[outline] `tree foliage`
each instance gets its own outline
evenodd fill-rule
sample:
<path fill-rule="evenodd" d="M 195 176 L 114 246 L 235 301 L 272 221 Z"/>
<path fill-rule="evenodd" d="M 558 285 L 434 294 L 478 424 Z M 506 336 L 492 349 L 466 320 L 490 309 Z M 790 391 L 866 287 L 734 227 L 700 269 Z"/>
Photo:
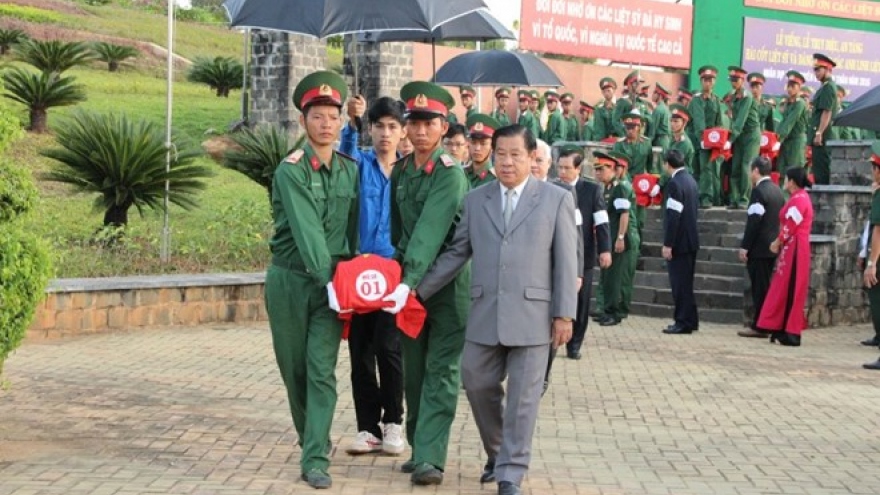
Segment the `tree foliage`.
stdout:
<path fill-rule="evenodd" d="M 131 46 L 113 44 L 105 42 L 97 42 L 92 45 L 92 49 L 95 54 L 97 59 L 108 64 L 108 71 L 113 72 L 117 72 L 120 63 L 130 58 L 136 58 L 141 53 L 137 49 Z"/>
<path fill-rule="evenodd" d="M 261 126 L 254 129 L 246 129 L 230 136 L 236 144 L 236 148 L 231 149 L 225 153 L 222 163 L 224 167 L 239 172 L 264 187 L 271 198 L 272 182 L 276 168 L 292 150 L 302 145 L 303 137 L 293 143 L 287 131 L 277 126 Z"/>
<path fill-rule="evenodd" d="M 30 114 L 30 122 L 29 129 L 35 132 L 45 132 L 48 128 L 48 109 L 53 107 L 74 105 L 86 99 L 83 85 L 75 84 L 75 77 L 59 77 L 48 72 L 38 74 L 19 68 L 12 68 L 3 73 L 2 79 L 6 89 L 5 97 L 23 104 L 28 107 Z"/>
<path fill-rule="evenodd" d="M 216 57 L 212 59 L 208 58 L 197 58 L 191 66 L 187 77 L 189 81 L 208 85 L 215 90 L 218 97 L 228 97 L 231 89 L 238 89 L 242 87 L 243 81 L 243 67 L 241 63 L 230 57 Z"/>

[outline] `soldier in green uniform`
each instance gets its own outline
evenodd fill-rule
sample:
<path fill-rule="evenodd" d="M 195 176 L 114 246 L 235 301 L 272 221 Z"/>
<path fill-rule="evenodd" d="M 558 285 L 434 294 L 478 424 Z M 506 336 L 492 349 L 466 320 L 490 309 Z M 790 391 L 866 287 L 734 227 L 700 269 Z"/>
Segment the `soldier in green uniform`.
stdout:
<path fill-rule="evenodd" d="M 760 153 L 761 129 L 759 121 L 759 104 L 744 87 L 747 71 L 737 66 L 729 66 L 729 79 L 733 92 L 731 96 L 732 115 L 729 139 L 732 149 L 732 157 L 730 185 L 729 209 L 744 209 L 748 203 L 751 191 L 751 184 L 749 176 L 750 164 Z"/>
<path fill-rule="evenodd" d="M 689 105 L 694 95 L 692 91 L 688 88 L 683 86 L 679 87 L 676 99 L 676 102 L 686 107 Z"/>
<path fill-rule="evenodd" d="M 432 83 L 417 81 L 402 86 L 400 94 L 407 107 L 407 135 L 413 144 L 414 152 L 396 163 L 391 175 L 391 234 L 395 252 L 394 258 L 402 265 L 402 282 L 385 300 L 394 304 L 385 311 L 398 312 L 404 306 L 408 297 L 452 237 L 468 185 L 462 168 L 441 148 L 441 139 L 448 126 L 445 117 L 453 102 L 452 96 L 444 89 Z M 460 358 L 464 343 L 466 319 L 469 302 L 468 290 L 470 273 L 467 267 L 451 283 L 423 302 L 427 315 L 425 326 L 416 339 L 402 338 L 407 437 L 412 449 L 412 458 L 401 466 L 402 471 L 412 473 L 412 482 L 420 485 L 441 484 L 446 461 L 450 429 L 455 416 L 460 382 Z"/>
<path fill-rule="evenodd" d="M 506 87 L 501 87 L 495 91 L 496 107 L 491 116 L 498 122 L 500 126 L 505 126 L 511 124 L 511 122 L 507 112 L 511 90 L 510 88 Z"/>
<path fill-rule="evenodd" d="M 266 274 L 265 297 L 276 359 L 287 393 L 288 403 L 302 450 L 300 462 L 302 479 L 314 488 L 330 488 L 328 448 L 331 424 L 337 399 L 335 371 L 343 326 L 331 306 L 336 300 L 331 281 L 337 262 L 353 257 L 357 250 L 358 214 L 358 170 L 354 160 L 332 149 L 342 127 L 341 109 L 347 93 L 345 81 L 334 72 L 320 71 L 303 78 L 295 88 L 293 102 L 302 113 L 298 121 L 306 131 L 307 139 L 303 147 L 294 151 L 277 167 L 273 180 L 271 199 L 275 231 L 270 242 L 273 261 Z"/>
<path fill-rule="evenodd" d="M 858 140 L 862 139 L 861 134 L 861 130 L 857 128 L 844 126 L 836 126 L 837 139 L 844 140 Z M 843 86 L 837 85 L 837 93 L 839 105 L 838 108 L 838 113 L 849 106 L 849 102 L 844 101 L 849 93 Z"/>
<path fill-rule="evenodd" d="M 703 131 L 708 128 L 722 127 L 722 107 L 721 100 L 713 91 L 718 71 L 715 67 L 706 65 L 700 68 L 698 72 L 701 80 L 701 91 L 694 96 L 687 109 L 691 117 L 691 133 L 690 137 L 693 143 L 702 143 Z M 704 208 L 720 205 L 720 157 L 712 160 L 710 150 L 700 149 L 695 162 L 696 176 L 699 176 L 700 206 Z"/>
<path fill-rule="evenodd" d="M 532 99 L 532 95 L 530 91 L 522 90 L 518 92 L 519 102 L 519 117 L 517 123 L 531 130 L 535 136 L 540 136 L 540 125 L 537 118 L 531 109 Z"/>
<path fill-rule="evenodd" d="M 603 100 L 598 103 L 595 110 L 594 115 L 593 134 L 596 141 L 601 141 L 609 137 L 623 136 L 617 132 L 617 127 L 614 121 L 614 110 L 616 105 L 615 94 L 617 88 L 617 84 L 615 80 L 609 77 L 605 77 L 600 80 L 599 86 L 603 96 Z"/>
<path fill-rule="evenodd" d="M 786 75 L 787 79 L 786 88 L 788 97 L 782 104 L 783 119 L 777 129 L 780 147 L 776 162 L 776 166 L 780 176 L 780 187 L 784 181 L 785 173 L 788 168 L 795 167 L 803 167 L 805 163 L 806 129 L 808 125 L 807 106 L 805 101 L 800 97 L 801 87 L 805 81 L 804 75 L 791 69 Z"/>
<path fill-rule="evenodd" d="M 579 136 L 579 140 L 584 141 L 599 141 L 595 138 L 593 119 L 594 107 L 585 101 L 581 100 L 579 103 L 579 111 L 582 117 L 583 124 L 581 126 L 581 131 Z"/>
<path fill-rule="evenodd" d="M 614 144 L 611 150 L 621 153 L 629 158 L 628 169 L 629 179 L 636 175 L 644 173 L 655 173 L 653 167 L 653 154 L 650 141 L 643 135 L 641 130 L 647 120 L 641 115 L 634 111 L 628 114 L 623 115 L 621 120 L 625 130 L 625 137 Z M 641 237 L 641 230 L 645 216 L 645 207 L 636 205 L 634 223 L 639 230 L 639 237 Z"/>
<path fill-rule="evenodd" d="M 637 201 L 631 198 L 629 217 L 630 221 L 627 230 L 630 247 L 626 252 L 623 260 L 624 264 L 622 272 L 620 314 L 621 318 L 627 318 L 630 311 L 634 285 L 634 279 L 641 248 L 641 230 L 643 226 L 637 219 Z M 628 178 L 629 157 L 623 153 L 611 150 L 608 155 L 617 160 L 615 171 L 619 185 L 627 190 L 630 195 L 635 198 L 633 184 Z"/>
<path fill-rule="evenodd" d="M 557 142 L 566 140 L 566 122 L 561 112 L 558 107 L 559 101 L 559 94 L 554 90 L 549 90 L 544 93 L 544 96 L 548 112 L 548 119 L 546 128 L 541 138 L 551 146 Z"/>
<path fill-rule="evenodd" d="M 866 244 L 867 250 L 867 258 L 864 262 L 863 285 L 867 293 L 875 337 L 862 341 L 862 345 L 874 346 L 880 338 L 880 286 L 877 275 L 877 266 L 880 261 L 880 191 L 876 187 L 873 191 L 869 219 L 869 230 Z M 872 148 L 872 155 L 870 160 L 872 167 L 872 183 L 877 184 L 880 180 L 880 143 L 874 142 Z M 863 369 L 880 370 L 880 357 L 875 361 L 863 364 Z"/>
<path fill-rule="evenodd" d="M 619 136 L 625 135 L 622 117 L 627 114 L 637 109 L 639 114 L 646 117 L 651 113 L 646 102 L 639 97 L 639 86 L 644 80 L 640 77 L 640 72 L 637 70 L 632 72 L 624 79 L 623 84 L 628 91 L 625 97 L 618 99 L 614 109 L 613 123 Z M 642 129 L 643 134 L 650 134 L 651 131 L 647 123 Z"/>
<path fill-rule="evenodd" d="M 670 125 L 672 132 L 672 137 L 670 142 L 669 149 L 675 149 L 682 153 L 688 171 L 690 174 L 694 167 L 695 155 L 695 149 L 686 131 L 687 126 L 690 120 L 690 115 L 684 105 L 678 104 L 674 104 L 670 106 Z"/>
<path fill-rule="evenodd" d="M 758 118 L 761 131 L 775 131 L 774 108 L 772 100 L 764 98 L 763 94 L 763 90 L 766 80 L 762 73 L 754 72 L 747 75 L 747 79 L 749 83 L 753 99 L 758 105 Z"/>
<path fill-rule="evenodd" d="M 561 95 L 560 100 L 562 108 L 562 117 L 564 121 L 565 132 L 563 140 L 566 141 L 580 141 L 580 123 L 573 109 L 574 94 L 567 92 Z"/>
<path fill-rule="evenodd" d="M 468 118 L 470 162 L 463 168 L 471 188 L 475 188 L 481 185 L 495 181 L 496 177 L 492 161 L 492 137 L 496 129 L 501 127 L 498 121 L 487 115 L 475 113 Z"/>
<path fill-rule="evenodd" d="M 661 148 L 661 155 L 665 153 L 669 147 L 670 139 L 670 114 L 668 106 L 668 101 L 670 97 L 670 92 L 660 84 L 656 82 L 652 98 L 655 106 L 651 116 L 651 123 L 648 137 L 653 145 Z"/>
<path fill-rule="evenodd" d="M 600 284 L 602 288 L 604 303 L 601 309 L 602 314 L 595 319 L 602 326 L 611 326 L 619 324 L 623 317 L 622 306 L 623 299 L 622 288 L 623 276 L 627 262 L 627 251 L 633 248 L 629 234 L 630 212 L 631 205 L 634 201 L 634 193 L 618 180 L 615 170 L 618 164 L 617 160 L 602 151 L 594 151 L 594 172 L 597 180 L 603 187 L 603 193 L 608 212 L 610 233 L 614 238 L 612 249 L 612 261 L 611 266 L 600 271 Z"/>
<path fill-rule="evenodd" d="M 822 185 L 830 183 L 830 167 L 831 161 L 830 150 L 827 146 L 827 141 L 837 139 L 832 124 L 833 118 L 837 115 L 839 106 L 836 88 L 831 75 L 836 63 L 825 55 L 817 53 L 814 56 L 814 72 L 817 80 L 821 82 L 821 86 L 816 92 L 812 100 L 812 117 L 810 123 L 811 142 L 812 148 L 812 168 L 815 184 Z"/>

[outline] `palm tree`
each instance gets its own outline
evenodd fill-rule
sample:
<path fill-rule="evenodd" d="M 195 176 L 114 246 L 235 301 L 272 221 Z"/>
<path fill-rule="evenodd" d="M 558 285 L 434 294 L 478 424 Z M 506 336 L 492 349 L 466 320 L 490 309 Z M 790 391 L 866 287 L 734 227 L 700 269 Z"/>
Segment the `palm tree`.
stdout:
<path fill-rule="evenodd" d="M 29 130 L 40 133 L 45 132 L 48 128 L 48 109 L 53 107 L 74 105 L 86 99 L 83 85 L 75 84 L 75 77 L 56 77 L 47 72 L 37 74 L 18 68 L 13 68 L 3 73 L 2 78 L 6 92 L 3 96 L 23 104 L 29 108 L 30 116 Z"/>
<path fill-rule="evenodd" d="M 287 131 L 277 126 L 261 126 L 254 129 L 246 129 L 239 133 L 229 135 L 237 146 L 224 154 L 222 165 L 226 168 L 239 172 L 264 187 L 271 198 L 272 182 L 276 168 L 292 150 L 302 146 L 304 136 L 292 143 Z"/>
<path fill-rule="evenodd" d="M 18 29 L 0 29 L 0 56 L 5 55 L 9 51 L 11 46 L 16 44 L 27 38 L 27 35 L 22 31 Z"/>
<path fill-rule="evenodd" d="M 42 71 L 56 76 L 73 67 L 86 64 L 92 60 L 94 56 L 86 44 L 79 42 L 64 42 L 56 40 L 46 41 L 27 39 L 18 43 L 15 50 L 16 59 L 31 65 Z"/>
<path fill-rule="evenodd" d="M 187 77 L 189 81 L 208 85 L 215 90 L 218 97 L 228 97 L 230 89 L 237 89 L 242 87 L 243 69 L 242 64 L 230 57 L 215 57 L 214 59 L 202 58 L 196 58 L 191 68 Z"/>
<path fill-rule="evenodd" d="M 162 210 L 166 179 L 170 185 L 169 201 L 186 209 L 194 208 L 196 193 L 206 187 L 205 179 L 214 175 L 209 167 L 194 161 L 200 153 L 197 149 L 186 148 L 173 153 L 170 172 L 166 172 L 166 149 L 164 132 L 153 123 L 146 121 L 133 121 L 124 116 L 78 112 L 57 132 L 58 148 L 43 150 L 41 154 L 60 163 L 44 177 L 49 180 L 70 184 L 80 191 L 99 194 L 95 201 L 95 207 L 104 210 L 103 226 L 123 229 L 127 225 L 129 209 L 134 206 L 142 216 L 145 209 Z"/>
<path fill-rule="evenodd" d="M 135 58 L 140 54 L 139 50 L 131 46 L 117 45 L 105 42 L 97 42 L 92 45 L 92 49 L 95 54 L 97 59 L 107 63 L 109 72 L 117 72 L 120 62 L 130 58 Z"/>

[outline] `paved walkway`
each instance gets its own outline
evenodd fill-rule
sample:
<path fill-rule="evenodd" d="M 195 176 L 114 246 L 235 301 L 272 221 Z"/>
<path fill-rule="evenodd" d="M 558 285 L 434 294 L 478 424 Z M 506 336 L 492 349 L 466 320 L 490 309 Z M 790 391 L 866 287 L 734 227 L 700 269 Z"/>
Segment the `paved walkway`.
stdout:
<path fill-rule="evenodd" d="M 664 336 L 658 330 L 666 322 L 633 316 L 618 328 L 591 328 L 583 361 L 561 360 L 555 369 L 554 383 L 543 401 L 531 473 L 523 488 L 529 494 L 688 494 L 880 494 L 880 373 L 861 370 L 860 365 L 877 357 L 877 350 L 858 346 L 858 340 L 871 334 L 866 326 L 809 331 L 801 348 L 784 348 L 761 341 L 737 338 L 733 327 L 707 325 L 693 336 Z M 248 328 L 226 326 L 111 334 L 25 345 L 5 364 L 9 388 L 0 392 L 0 495 L 51 494 L 227 493 L 248 494 L 313 493 L 299 480 L 298 453 L 265 325 Z M 335 448 L 332 457 L 333 488 L 323 493 L 392 495 L 406 493 L 495 494 L 494 484 L 481 489 L 478 478 L 484 458 L 464 395 L 454 424 L 445 484 L 436 488 L 411 487 L 409 477 L 395 470 L 404 459 L 374 456 L 354 458 L 344 454 L 343 445 L 356 432 L 349 384 L 347 351 L 344 346 L 338 372 L 340 397 L 332 433 Z"/>

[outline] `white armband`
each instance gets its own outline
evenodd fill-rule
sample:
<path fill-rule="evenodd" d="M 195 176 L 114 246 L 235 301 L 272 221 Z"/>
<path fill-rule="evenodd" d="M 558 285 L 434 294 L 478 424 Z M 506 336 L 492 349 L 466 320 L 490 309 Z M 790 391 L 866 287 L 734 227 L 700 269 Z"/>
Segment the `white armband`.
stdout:
<path fill-rule="evenodd" d="M 618 198 L 614 200 L 613 205 L 617 210 L 629 210 L 631 206 L 631 202 L 624 198 Z"/>
<path fill-rule="evenodd" d="M 575 209 L 575 217 L 576 225 L 579 226 L 583 225 L 583 217 L 580 210 L 579 209 Z"/>
<path fill-rule="evenodd" d="M 747 215 L 752 215 L 763 216 L 766 211 L 764 206 L 760 203 L 757 202 L 750 205 L 747 211 Z"/>
<path fill-rule="evenodd" d="M 679 213 L 682 213 L 684 205 L 680 202 L 676 200 L 673 198 L 669 198 L 667 201 L 667 209 L 670 209 Z"/>
<path fill-rule="evenodd" d="M 606 210 L 601 210 L 593 213 L 594 226 L 596 226 L 609 223 L 609 218 L 608 214 Z"/>
<path fill-rule="evenodd" d="M 793 220 L 796 225 L 801 225 L 799 224 L 803 221 L 803 217 L 799 210 L 795 206 L 791 206 L 786 213 L 785 218 L 789 218 Z"/>

